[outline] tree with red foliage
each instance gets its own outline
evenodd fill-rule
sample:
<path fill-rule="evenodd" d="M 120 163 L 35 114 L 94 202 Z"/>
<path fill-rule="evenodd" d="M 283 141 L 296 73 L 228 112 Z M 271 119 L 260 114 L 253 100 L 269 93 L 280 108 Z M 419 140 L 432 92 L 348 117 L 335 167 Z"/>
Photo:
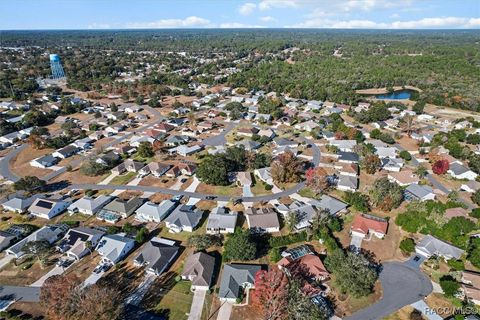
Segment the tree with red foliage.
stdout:
<path fill-rule="evenodd" d="M 366 173 L 370 174 L 374 174 L 381 166 L 381 162 L 380 158 L 376 155 L 370 154 L 371 155 L 366 155 L 363 160 L 362 163 L 365 169 Z"/>
<path fill-rule="evenodd" d="M 283 272 L 277 268 L 273 268 L 269 271 L 262 270 L 256 273 L 255 278 L 255 290 L 251 292 L 251 297 L 253 305 L 262 311 L 263 319 L 270 320 L 277 320 L 286 319 L 288 316 L 288 302 L 287 298 L 288 294 L 288 279 L 284 272 Z"/>
<path fill-rule="evenodd" d="M 328 189 L 329 185 L 328 179 L 328 175 L 325 169 L 320 167 L 316 167 L 318 168 L 310 168 L 306 171 L 305 176 L 307 185 L 315 192 L 317 193 L 321 193 L 326 190 Z"/>
<path fill-rule="evenodd" d="M 335 139 L 338 140 L 344 140 L 346 137 L 345 133 L 341 131 L 337 131 L 334 136 L 335 136 Z"/>
<path fill-rule="evenodd" d="M 433 172 L 438 175 L 442 175 L 446 173 L 449 169 L 449 164 L 448 160 L 444 159 L 440 160 L 438 160 L 433 164 L 432 169 Z"/>

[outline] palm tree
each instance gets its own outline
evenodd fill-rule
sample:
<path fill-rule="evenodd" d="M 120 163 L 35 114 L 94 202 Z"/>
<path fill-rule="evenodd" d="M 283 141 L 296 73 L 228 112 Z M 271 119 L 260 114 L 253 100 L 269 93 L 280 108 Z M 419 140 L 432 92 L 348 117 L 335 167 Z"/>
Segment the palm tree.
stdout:
<path fill-rule="evenodd" d="M 414 120 L 412 116 L 407 114 L 402 119 L 400 124 L 401 124 L 402 131 L 408 133 L 406 134 L 410 137 L 412 132 L 415 131 L 415 127 L 414 129 L 415 124 Z"/>

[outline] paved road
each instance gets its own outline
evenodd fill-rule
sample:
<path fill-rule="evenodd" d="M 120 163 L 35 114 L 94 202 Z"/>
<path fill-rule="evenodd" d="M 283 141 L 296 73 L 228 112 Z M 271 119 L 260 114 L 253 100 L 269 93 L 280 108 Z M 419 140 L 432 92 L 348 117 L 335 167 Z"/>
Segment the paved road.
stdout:
<path fill-rule="evenodd" d="M 200 320 L 203 308 L 203 306 L 207 290 L 202 290 L 196 289 L 198 290 L 195 290 L 189 315 L 188 320 Z"/>
<path fill-rule="evenodd" d="M 72 189 L 87 190 L 85 189 L 98 190 L 126 190 L 148 192 L 155 192 L 173 195 L 174 196 L 181 195 L 193 198 L 203 199 L 214 196 L 216 201 L 229 201 L 233 197 L 225 196 L 220 196 L 213 194 L 205 194 L 192 191 L 182 190 L 173 190 L 169 188 L 163 188 L 152 186 L 130 185 L 113 185 L 105 184 L 107 185 L 89 184 L 71 184 L 68 188 Z M 300 190 L 305 187 L 305 181 L 299 183 L 291 188 L 277 193 L 259 196 L 241 197 L 243 202 L 257 202 L 268 201 L 291 195 L 298 192 Z M 316 145 L 305 138 L 298 138 L 304 142 L 310 144 L 313 151 L 312 162 L 316 167 L 319 164 L 321 155 L 320 149 Z"/>
<path fill-rule="evenodd" d="M 8 180 L 15 182 L 19 180 L 19 177 L 10 170 L 9 164 L 10 160 L 17 156 L 21 151 L 27 147 L 27 144 L 23 144 L 17 148 L 11 150 L 0 162 L 0 176 L 1 176 Z"/>
<path fill-rule="evenodd" d="M 387 262 L 383 264 L 383 268 L 380 274 L 379 278 L 381 282 L 383 291 L 383 297 L 376 303 L 344 319 L 346 320 L 372 320 L 381 319 L 395 312 L 405 306 L 418 301 L 422 299 L 432 292 L 433 289 L 430 280 L 417 268 L 412 267 L 406 263 L 398 262 Z"/>
<path fill-rule="evenodd" d="M 225 145 L 227 142 L 225 136 L 231 131 L 239 124 L 235 122 L 230 122 L 225 126 L 223 131 L 218 135 L 209 137 L 203 140 L 202 144 L 206 146 L 216 146 Z"/>
<path fill-rule="evenodd" d="M 8 286 L 0 285 L 0 300 L 4 300 L 11 299 L 19 300 L 27 302 L 39 302 L 40 288 L 38 287 L 28 287 L 12 286 Z"/>

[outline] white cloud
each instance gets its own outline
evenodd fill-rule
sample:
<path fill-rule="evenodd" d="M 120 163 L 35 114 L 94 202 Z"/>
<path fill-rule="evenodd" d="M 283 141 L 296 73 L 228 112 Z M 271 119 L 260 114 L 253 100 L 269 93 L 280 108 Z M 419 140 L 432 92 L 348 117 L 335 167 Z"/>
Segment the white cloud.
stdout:
<path fill-rule="evenodd" d="M 224 23 L 220 24 L 220 28 L 233 28 L 231 29 L 238 28 L 265 28 L 265 26 L 257 25 L 252 25 L 235 22 L 231 22 L 227 23 Z"/>
<path fill-rule="evenodd" d="M 257 4 L 248 2 L 249 3 L 244 3 L 244 4 L 240 6 L 238 10 L 240 14 L 244 15 L 248 15 L 252 13 L 256 8 L 256 5 Z"/>
<path fill-rule="evenodd" d="M 128 28 L 174 28 L 197 27 L 206 27 L 211 26 L 210 20 L 195 16 L 190 16 L 184 19 L 164 19 L 156 21 L 150 22 L 139 22 L 127 23 L 126 26 Z"/>
<path fill-rule="evenodd" d="M 397 19 L 401 16 L 397 13 L 393 13 L 395 14 L 391 14 L 390 17 L 391 18 Z"/>
<path fill-rule="evenodd" d="M 96 22 L 87 26 L 88 29 L 110 29 L 111 27 L 111 25 L 106 23 L 96 23 Z"/>
<path fill-rule="evenodd" d="M 480 28 L 480 18 L 448 17 L 437 17 L 433 18 L 424 18 L 419 20 L 403 21 L 396 21 L 387 23 L 383 22 L 377 22 L 369 20 L 348 20 L 316 19 L 307 19 L 306 21 L 290 27 L 299 28 L 343 28 L 347 29 L 356 28 L 387 29 L 407 29 L 452 28 Z"/>
<path fill-rule="evenodd" d="M 390 1 L 384 0 L 348 0 L 337 3 L 343 10 L 348 12 L 361 10 L 362 11 L 370 11 L 376 9 L 388 9 L 400 7 L 407 7 L 412 4 L 412 0 L 394 0 L 396 1 L 388 0 Z"/>
<path fill-rule="evenodd" d="M 259 3 L 258 7 L 262 10 L 267 10 L 273 8 L 293 8 L 298 7 L 299 3 L 299 1 L 291 0 L 263 0 Z"/>
<path fill-rule="evenodd" d="M 274 17 L 270 16 L 264 16 L 259 19 L 263 22 L 272 22 L 277 20 Z"/>

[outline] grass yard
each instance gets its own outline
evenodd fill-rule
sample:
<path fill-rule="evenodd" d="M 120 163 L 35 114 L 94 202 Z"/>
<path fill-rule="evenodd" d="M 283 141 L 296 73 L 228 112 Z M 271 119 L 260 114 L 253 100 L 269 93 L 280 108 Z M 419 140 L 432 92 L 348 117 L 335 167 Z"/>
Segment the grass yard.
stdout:
<path fill-rule="evenodd" d="M 306 187 L 302 189 L 297 193 L 300 195 L 300 196 L 310 198 L 315 199 L 317 198 L 317 194 L 310 188 Z"/>
<path fill-rule="evenodd" d="M 137 174 L 138 173 L 132 172 L 128 172 L 128 173 L 120 175 L 115 177 L 111 180 L 110 184 L 117 185 L 125 185 L 133 179 Z"/>
<path fill-rule="evenodd" d="M 180 281 L 173 286 L 163 297 L 159 303 L 154 307 L 153 311 L 160 314 L 165 314 L 167 319 L 173 319 L 177 320 L 184 319 L 188 319 L 187 313 L 189 313 L 193 297 L 193 294 L 190 290 L 190 281 Z"/>
<path fill-rule="evenodd" d="M 265 195 L 273 193 L 270 191 L 272 190 L 266 190 L 265 187 L 264 183 L 261 181 L 257 181 L 251 188 L 252 193 L 255 195 Z"/>

